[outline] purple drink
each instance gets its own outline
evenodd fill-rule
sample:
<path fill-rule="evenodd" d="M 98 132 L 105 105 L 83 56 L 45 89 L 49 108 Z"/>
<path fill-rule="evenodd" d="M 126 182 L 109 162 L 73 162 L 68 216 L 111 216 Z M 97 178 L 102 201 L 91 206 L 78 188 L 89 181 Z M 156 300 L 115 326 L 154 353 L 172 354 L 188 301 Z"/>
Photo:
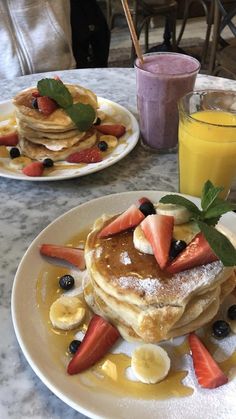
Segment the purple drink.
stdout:
<path fill-rule="evenodd" d="M 179 99 L 187 93 L 193 90 L 196 78 L 200 65 L 197 60 L 187 55 L 175 53 L 155 53 L 144 55 L 144 65 L 137 59 L 135 64 L 136 72 L 137 98 L 137 102 L 142 140 L 142 144 L 148 148 L 162 152 L 171 152 L 176 148 L 178 137 L 178 112 L 177 103 Z"/>

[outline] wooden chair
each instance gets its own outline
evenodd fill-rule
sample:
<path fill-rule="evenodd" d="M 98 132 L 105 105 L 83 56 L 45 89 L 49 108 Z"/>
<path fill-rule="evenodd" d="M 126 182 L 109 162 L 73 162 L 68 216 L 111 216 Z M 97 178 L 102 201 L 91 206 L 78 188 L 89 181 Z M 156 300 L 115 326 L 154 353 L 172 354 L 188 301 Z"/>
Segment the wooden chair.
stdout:
<path fill-rule="evenodd" d="M 204 12 L 206 19 L 206 30 L 204 43 L 202 51 L 201 64 L 204 65 L 206 61 L 206 58 L 209 46 L 211 32 L 213 23 L 214 9 L 214 0 L 185 0 L 183 16 L 183 19 L 179 34 L 176 42 L 178 46 L 181 41 L 182 37 L 184 33 L 187 22 L 191 9 L 195 3 L 199 3 L 201 6 Z"/>
<path fill-rule="evenodd" d="M 159 16 L 163 16 L 166 18 L 166 22 L 164 34 L 164 41 L 168 43 L 171 41 L 172 49 L 175 51 L 176 47 L 175 26 L 176 28 L 177 3 L 175 0 L 133 0 L 129 1 L 129 5 L 138 39 L 144 29 L 144 37 L 145 43 L 144 48 L 144 52 L 147 52 L 149 49 L 149 32 L 151 20 Z M 114 13 L 112 9 L 112 0 L 107 0 L 107 8 L 109 15 L 107 18 L 111 30 L 115 25 L 115 20 L 118 13 Z M 135 50 L 132 45 L 131 54 L 131 62 L 133 63 L 135 56 Z"/>
<path fill-rule="evenodd" d="M 232 78 L 236 80 L 236 26 L 232 19 L 236 16 L 236 6 L 235 2 L 231 7 L 226 10 L 225 5 L 222 0 L 215 0 L 214 21 L 214 25 L 212 45 L 210 57 L 209 69 L 208 70 L 209 74 L 218 75 L 222 72 Z M 222 31 L 227 27 L 230 29 L 234 38 L 230 43 L 224 39 Z"/>

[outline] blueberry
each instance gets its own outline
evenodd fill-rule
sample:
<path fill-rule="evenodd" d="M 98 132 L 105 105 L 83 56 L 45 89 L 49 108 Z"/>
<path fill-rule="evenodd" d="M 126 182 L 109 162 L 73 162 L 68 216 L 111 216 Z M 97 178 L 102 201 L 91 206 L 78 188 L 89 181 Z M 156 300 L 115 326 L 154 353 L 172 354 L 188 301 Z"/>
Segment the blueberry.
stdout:
<path fill-rule="evenodd" d="M 38 105 L 37 98 L 33 98 L 32 101 L 32 106 L 34 109 L 38 109 Z"/>
<path fill-rule="evenodd" d="M 12 159 L 16 158 L 20 156 L 20 150 L 16 147 L 14 147 L 10 149 L 10 156 Z"/>
<path fill-rule="evenodd" d="M 108 144 L 104 141 L 100 141 L 97 146 L 98 146 L 99 150 L 102 151 L 106 151 L 108 147 Z"/>
<path fill-rule="evenodd" d="M 229 335 L 230 331 L 230 327 L 228 323 L 226 321 L 222 320 L 218 320 L 214 322 L 212 326 L 213 336 L 220 339 L 221 338 L 223 338 Z"/>
<path fill-rule="evenodd" d="M 101 120 L 98 116 L 96 120 L 94 123 L 95 127 L 97 125 L 99 125 L 101 124 Z"/>
<path fill-rule="evenodd" d="M 139 210 L 145 215 L 145 217 L 152 214 L 156 214 L 156 211 L 154 206 L 152 202 L 150 201 L 146 201 L 140 204 L 142 205 L 139 206 Z"/>
<path fill-rule="evenodd" d="M 181 240 L 172 240 L 171 246 L 170 248 L 169 255 L 170 259 L 174 259 L 177 255 L 185 249 L 187 245 L 185 241 Z"/>
<path fill-rule="evenodd" d="M 81 343 L 79 340 L 73 340 L 69 345 L 69 350 L 71 354 L 75 354 Z"/>
<path fill-rule="evenodd" d="M 231 306 L 230 306 L 228 310 L 227 314 L 229 318 L 229 319 L 234 320 L 236 320 L 236 304 L 235 304 Z"/>
<path fill-rule="evenodd" d="M 43 163 L 44 167 L 48 168 L 53 167 L 54 163 L 52 159 L 48 158 L 45 158 L 43 161 Z"/>
<path fill-rule="evenodd" d="M 63 275 L 59 280 L 59 284 L 62 289 L 67 290 L 71 289 L 74 285 L 74 279 L 71 275 L 67 274 L 68 275 Z"/>

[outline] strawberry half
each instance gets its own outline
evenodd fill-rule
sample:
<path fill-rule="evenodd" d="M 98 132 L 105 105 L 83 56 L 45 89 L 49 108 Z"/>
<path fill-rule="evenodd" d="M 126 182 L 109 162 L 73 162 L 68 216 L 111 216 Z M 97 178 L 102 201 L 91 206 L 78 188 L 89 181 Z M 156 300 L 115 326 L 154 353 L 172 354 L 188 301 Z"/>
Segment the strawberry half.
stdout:
<path fill-rule="evenodd" d="M 36 161 L 38 162 L 33 162 L 25 166 L 22 170 L 23 173 L 28 176 L 33 177 L 39 177 L 43 175 L 44 167 L 43 163 Z"/>
<path fill-rule="evenodd" d="M 87 369 L 93 365 L 103 357 L 118 339 L 119 339 L 120 335 L 117 329 L 101 317 L 95 314 L 91 320 L 84 338 L 82 342 L 74 356 L 68 365 L 67 372 L 71 375 L 79 373 Z"/>
<path fill-rule="evenodd" d="M 146 217 L 144 221 L 142 221 L 141 226 L 145 236 L 150 243 L 152 247 L 155 257 L 161 269 L 164 269 L 168 261 L 170 248 L 173 235 L 174 221 L 174 217 L 165 215 L 153 214 L 155 215 L 150 215 Z"/>
<path fill-rule="evenodd" d="M 0 145 L 10 146 L 14 146 L 18 144 L 19 139 L 18 137 L 18 133 L 15 131 L 4 135 L 0 135 Z"/>
<path fill-rule="evenodd" d="M 213 358 L 207 349 L 198 337 L 198 336 L 191 332 L 188 339 L 190 347 L 192 354 L 193 364 L 195 372 L 198 382 L 201 387 L 212 389 L 220 386 L 227 383 L 228 379 Z"/>
<path fill-rule="evenodd" d="M 172 274 L 176 273 L 212 262 L 218 260 L 218 257 L 214 253 L 211 248 L 209 244 L 201 232 L 196 235 L 188 245 L 169 265 L 166 269 L 167 272 Z"/>
<path fill-rule="evenodd" d="M 98 235 L 99 238 L 104 238 L 121 232 L 126 230 L 137 226 L 144 218 L 145 216 L 133 203 L 126 211 L 121 214 L 110 223 L 102 229 Z"/>
<path fill-rule="evenodd" d="M 49 115 L 57 109 L 58 107 L 57 103 L 52 99 L 46 96 L 39 96 L 41 97 L 37 97 L 38 110 L 45 115 Z"/>
<path fill-rule="evenodd" d="M 42 244 L 40 248 L 40 253 L 45 256 L 46 256 L 63 260 L 77 267 L 82 270 L 86 269 L 85 268 L 84 250 L 78 248 L 49 244 Z"/>
<path fill-rule="evenodd" d="M 96 128 L 99 132 L 105 135 L 112 135 L 118 138 L 119 138 L 125 134 L 126 130 L 125 126 L 117 124 L 109 125 L 108 123 L 107 125 L 103 124 L 101 125 L 97 125 Z"/>
<path fill-rule="evenodd" d="M 102 154 L 98 148 L 97 147 L 93 147 L 91 148 L 82 150 L 71 154 L 67 157 L 66 161 L 72 163 L 94 163 L 102 161 Z"/>

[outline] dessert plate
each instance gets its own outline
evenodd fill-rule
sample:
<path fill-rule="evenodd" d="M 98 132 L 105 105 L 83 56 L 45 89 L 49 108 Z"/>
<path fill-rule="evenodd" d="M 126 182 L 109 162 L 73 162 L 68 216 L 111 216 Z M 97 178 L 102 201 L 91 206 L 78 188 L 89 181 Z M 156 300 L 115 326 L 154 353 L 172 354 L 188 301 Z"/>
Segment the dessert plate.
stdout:
<path fill-rule="evenodd" d="M 114 123 L 124 124 L 128 130 L 119 142 L 116 148 L 100 162 L 89 164 L 85 164 L 78 168 L 78 166 L 73 168 L 73 165 L 69 168 L 63 169 L 53 170 L 53 172 L 46 176 L 36 177 L 29 177 L 20 172 L 13 171 L 4 166 L 4 159 L 6 162 L 6 159 L 0 158 L 0 176 L 19 180 L 38 181 L 54 181 L 79 177 L 87 175 L 104 169 L 114 164 L 124 158 L 128 154 L 130 153 L 137 143 L 139 138 L 139 125 L 132 113 L 122 106 L 110 100 L 98 97 L 98 102 L 101 110 L 112 117 Z M 13 106 L 11 100 L 0 103 L 0 121 L 14 112 Z"/>
<path fill-rule="evenodd" d="M 125 418 L 148 419 L 170 418 L 193 419 L 212 419 L 216 417 L 225 418 L 235 417 L 236 411 L 236 402 L 235 398 L 236 386 L 236 377 L 231 379 L 228 384 L 213 390 L 201 389 L 197 384 L 192 368 L 192 362 L 188 355 L 184 369 L 189 372 L 183 383 L 195 390 L 191 396 L 179 398 L 171 398 L 164 400 L 142 400 L 118 395 L 94 388 L 85 387 L 80 380 L 79 375 L 69 376 L 66 372 L 67 361 L 58 361 L 54 348 L 49 343 L 48 331 L 37 307 L 36 284 L 39 274 L 47 270 L 48 264 L 39 254 L 39 246 L 43 243 L 63 244 L 76 235 L 75 227 L 80 219 L 78 233 L 92 225 L 95 219 L 105 213 L 116 213 L 124 210 L 143 196 L 147 196 L 155 203 L 168 192 L 148 191 L 135 191 L 105 196 L 85 203 L 71 210 L 58 218 L 42 231 L 32 243 L 26 252 L 18 268 L 14 281 L 12 296 L 12 315 L 15 332 L 20 346 L 28 362 L 37 375 L 48 388 L 62 400 L 76 410 L 92 418 L 106 418 L 121 419 Z M 228 213 L 222 219 L 223 229 L 230 230 L 232 239 L 236 237 L 236 214 Z M 235 350 L 236 335 L 232 335 L 224 341 L 226 346 L 223 351 L 230 353 Z M 116 348 L 116 352 L 128 351 L 129 343 L 124 346 Z M 192 201 L 199 205 L 199 199 L 191 197 Z"/>

